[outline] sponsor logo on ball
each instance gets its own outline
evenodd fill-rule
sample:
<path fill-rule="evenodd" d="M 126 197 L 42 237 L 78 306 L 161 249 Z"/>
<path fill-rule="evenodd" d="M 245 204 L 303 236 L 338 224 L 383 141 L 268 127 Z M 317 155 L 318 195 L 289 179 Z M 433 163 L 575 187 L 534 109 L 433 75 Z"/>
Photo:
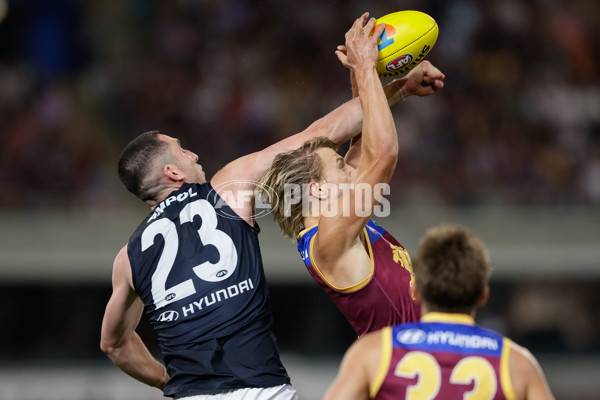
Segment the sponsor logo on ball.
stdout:
<path fill-rule="evenodd" d="M 387 71 L 392 72 L 396 71 L 408 65 L 412 62 L 413 58 L 414 57 L 410 54 L 406 54 L 398 57 L 388 63 L 385 68 Z"/>
<path fill-rule="evenodd" d="M 387 24 L 385 24 L 385 28 L 383 32 L 380 37 L 378 47 L 378 51 L 380 51 L 393 44 L 394 42 L 394 37 L 396 33 L 396 32 L 395 28 L 391 25 Z M 373 29 L 374 31 L 382 24 L 377 24 Z"/>

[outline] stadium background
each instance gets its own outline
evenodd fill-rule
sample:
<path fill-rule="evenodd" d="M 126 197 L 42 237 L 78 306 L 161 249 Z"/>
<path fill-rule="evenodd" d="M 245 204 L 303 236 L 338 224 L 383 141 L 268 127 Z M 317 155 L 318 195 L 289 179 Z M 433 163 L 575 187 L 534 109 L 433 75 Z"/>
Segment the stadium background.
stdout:
<path fill-rule="evenodd" d="M 480 324 L 501 331 L 532 350 L 540 361 L 557 398 L 597 399 L 600 365 L 600 3 L 593 0 L 400 1 L 304 0 L 151 1 L 1 0 L 0 11 L 9 9 L 0 26 L 0 225 L 0 400 L 72 399 L 160 399 L 162 394 L 123 375 L 99 350 L 100 322 L 110 291 L 111 260 L 148 209 L 121 188 L 114 168 L 123 145 L 142 131 L 157 129 L 181 139 L 185 146 L 198 153 L 208 176 L 236 157 L 258 149 L 297 131 L 350 97 L 348 74 L 333 54 L 353 20 L 367 9 L 376 17 L 402 9 L 417 9 L 431 14 L 440 24 L 440 38 L 428 58 L 447 74 L 446 87 L 437 97 L 412 99 L 393 108 L 400 139 L 400 161 L 391 185 L 392 216 L 379 221 L 413 252 L 426 227 L 442 222 L 462 223 L 486 240 L 495 264 L 491 302 L 477 314 Z M 303 399 L 318 399 L 333 377 L 341 356 L 354 337 L 352 330 L 304 270 L 293 245 L 282 239 L 270 218 L 262 218 L 262 247 L 284 362 Z M 144 322 L 139 333 L 152 342 L 153 336 Z"/>

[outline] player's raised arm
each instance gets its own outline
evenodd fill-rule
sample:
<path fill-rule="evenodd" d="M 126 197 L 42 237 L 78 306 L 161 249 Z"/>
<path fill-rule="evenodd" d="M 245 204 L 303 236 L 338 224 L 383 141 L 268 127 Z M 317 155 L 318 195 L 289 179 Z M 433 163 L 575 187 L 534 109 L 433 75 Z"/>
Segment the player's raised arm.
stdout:
<path fill-rule="evenodd" d="M 324 136 L 339 144 L 343 143 L 360 132 L 362 120 L 362 109 L 358 99 L 354 99 L 347 102 L 316 121 L 303 131 L 286 138 L 260 151 L 249 154 L 231 162 L 215 174 L 211 181 L 214 185 L 232 179 L 259 180 L 271 165 L 273 159 L 277 154 L 298 148 L 306 141 L 318 136 Z"/>
<path fill-rule="evenodd" d="M 304 130 L 280 141 L 262 150 L 242 157 L 231 162 L 215 174 L 211 180 L 212 185 L 217 188 L 228 182 L 237 181 L 237 182 L 246 181 L 247 185 L 227 186 L 231 188 L 247 190 L 253 188 L 251 182 L 259 181 L 270 167 L 275 156 L 298 148 L 311 139 L 323 136 L 339 145 L 358 135 L 362 131 L 363 111 L 359 98 L 354 98 L 314 122 Z M 398 80 L 386 85 L 385 91 L 387 107 L 392 106 L 408 95 L 404 86 L 404 80 Z M 251 223 L 253 209 L 247 202 L 240 207 L 233 207 L 234 211 L 243 218 Z M 357 87 L 353 86 L 353 92 L 357 93 Z M 401 90 L 405 90 L 405 94 L 400 94 Z"/>
<path fill-rule="evenodd" d="M 372 211 L 377 202 L 374 189 L 376 184 L 389 182 L 395 168 L 398 152 L 398 141 L 394 121 L 387 103 L 387 99 L 376 70 L 377 56 L 377 38 L 385 26 L 381 24 L 375 33 L 370 35 L 376 20 L 372 18 L 365 24 L 365 14 L 357 20 L 346 35 L 347 54 L 337 51 L 338 56 L 343 63 L 354 71 L 360 99 L 363 110 L 363 119 L 361 145 L 361 156 L 357 169 L 350 174 L 350 182 L 335 182 L 339 184 L 349 184 L 349 191 L 326 193 L 325 196 L 338 196 L 336 212 L 329 215 L 321 215 L 319 222 L 319 235 L 315 240 L 315 250 L 321 259 L 336 258 L 352 245 L 369 219 Z M 370 211 L 366 215 L 355 212 L 357 208 Z M 315 192 L 323 190 L 316 185 L 308 190 Z M 368 189 L 359 193 L 358 189 Z"/>
<path fill-rule="evenodd" d="M 400 101 L 405 100 L 411 96 L 416 96 L 423 97 L 432 95 L 436 93 L 444 87 L 445 75 L 437 68 L 425 59 L 405 76 L 396 79 L 384 86 L 384 90 L 389 104 L 395 104 Z M 349 149 L 344 158 L 346 163 L 357 169 L 360 160 L 361 150 L 360 152 L 362 135 L 359 134 L 353 138 Z M 358 96 L 358 87 L 356 86 L 354 74 L 351 72 L 351 78 L 353 89 L 353 96 Z M 340 51 L 346 52 L 345 46 L 339 46 Z"/>

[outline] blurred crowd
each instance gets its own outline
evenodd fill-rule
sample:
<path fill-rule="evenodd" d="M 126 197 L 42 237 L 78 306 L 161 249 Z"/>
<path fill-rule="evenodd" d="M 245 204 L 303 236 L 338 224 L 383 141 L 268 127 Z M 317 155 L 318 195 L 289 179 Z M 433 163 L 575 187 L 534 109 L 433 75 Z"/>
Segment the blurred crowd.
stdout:
<path fill-rule="evenodd" d="M 123 146 L 139 133 L 154 129 L 180 138 L 184 146 L 196 152 L 209 176 L 229 161 L 298 131 L 351 97 L 348 71 L 340 65 L 333 52 L 354 20 L 365 10 L 375 17 L 403 9 L 416 9 L 432 15 L 440 26 L 439 40 L 427 58 L 446 74 L 446 87 L 439 95 L 424 99 L 412 98 L 393 108 L 400 139 L 400 161 L 392 183 L 392 200 L 401 203 L 464 205 L 493 204 L 600 205 L 600 3 L 594 0 L 401 1 L 321 0 L 117 1 L 25 0 L 8 2 L 8 12 L 0 24 L 0 181 L 0 207 L 117 207 L 131 200 L 117 180 L 116 161 Z"/>

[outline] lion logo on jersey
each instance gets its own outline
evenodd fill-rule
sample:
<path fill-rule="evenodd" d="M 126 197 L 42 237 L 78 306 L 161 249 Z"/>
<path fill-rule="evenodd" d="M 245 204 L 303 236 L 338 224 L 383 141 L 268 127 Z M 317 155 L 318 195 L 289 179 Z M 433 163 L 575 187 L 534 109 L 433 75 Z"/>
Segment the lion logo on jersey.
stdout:
<path fill-rule="evenodd" d="M 408 252 L 402 247 L 390 244 L 391 250 L 392 248 L 393 259 L 395 263 L 399 264 L 410 273 L 411 278 L 409 282 L 411 289 L 414 285 L 415 278 L 413 273 L 412 264 Z M 413 300 L 414 300 L 414 296 L 411 296 Z"/>

